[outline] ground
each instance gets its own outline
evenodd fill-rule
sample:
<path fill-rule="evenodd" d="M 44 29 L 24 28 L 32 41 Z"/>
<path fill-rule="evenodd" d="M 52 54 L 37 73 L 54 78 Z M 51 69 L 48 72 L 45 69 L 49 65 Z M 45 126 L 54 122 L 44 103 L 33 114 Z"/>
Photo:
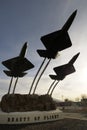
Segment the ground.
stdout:
<path fill-rule="evenodd" d="M 40 124 L 29 125 L 17 126 L 6 126 L 8 127 L 4 126 L 0 126 L 0 130 L 87 130 L 87 121 L 85 120 L 86 121 L 74 119 L 66 119 L 68 118 L 60 120 L 59 121 L 51 122 Z"/>

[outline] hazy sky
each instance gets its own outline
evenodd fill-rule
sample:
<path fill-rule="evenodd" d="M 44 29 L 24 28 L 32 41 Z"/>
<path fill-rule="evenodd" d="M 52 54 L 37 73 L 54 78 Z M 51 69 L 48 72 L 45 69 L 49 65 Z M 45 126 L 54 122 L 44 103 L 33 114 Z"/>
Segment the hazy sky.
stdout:
<path fill-rule="evenodd" d="M 28 43 L 28 50 L 26 56 L 35 66 L 35 68 L 31 70 L 29 70 L 27 75 L 23 78 L 19 80 L 17 87 L 16 92 L 23 93 L 28 93 L 32 80 L 43 59 L 43 58 L 39 57 L 39 56 L 36 51 L 38 49 L 44 49 L 44 46 L 40 40 L 40 37 L 47 34 L 60 29 L 64 24 L 70 15 L 77 9 L 77 14 L 75 19 L 70 29 L 69 28 L 69 33 L 72 43 L 72 47 L 65 50 L 59 53 L 60 54 L 57 58 L 57 59 L 51 61 L 51 62 L 44 74 L 38 86 L 36 93 L 42 94 L 46 93 L 49 87 L 52 82 L 48 75 L 50 74 L 54 74 L 53 69 L 55 67 L 59 65 L 66 64 L 76 53 L 80 52 L 80 55 L 74 65 L 76 69 L 76 72 L 68 76 L 62 81 L 57 86 L 53 93 L 53 97 L 58 99 L 65 98 L 75 99 L 76 97 L 80 97 L 80 95 L 85 94 L 87 94 L 87 26 L 87 0 L 0 0 L 0 63 L 5 60 L 16 56 L 19 55 L 21 48 L 26 40 Z M 8 77 L 3 73 L 3 69 L 7 69 L 1 64 L 0 65 L 0 97 L 7 92 L 10 80 L 10 77 Z"/>

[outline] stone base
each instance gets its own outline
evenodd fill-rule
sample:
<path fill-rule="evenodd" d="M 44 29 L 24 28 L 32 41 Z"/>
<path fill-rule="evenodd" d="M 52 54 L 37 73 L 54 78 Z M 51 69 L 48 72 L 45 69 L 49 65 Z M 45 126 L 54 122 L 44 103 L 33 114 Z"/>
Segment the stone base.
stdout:
<path fill-rule="evenodd" d="M 47 95 L 35 95 L 37 94 L 33 95 L 25 94 L 26 95 L 16 94 L 7 94 L 3 96 L 1 102 L 1 106 L 0 104 L 2 111 L 7 112 L 21 112 L 30 111 L 34 111 L 38 110 L 43 111 L 55 110 L 56 108 L 55 102 L 53 100 L 51 96 Z"/>

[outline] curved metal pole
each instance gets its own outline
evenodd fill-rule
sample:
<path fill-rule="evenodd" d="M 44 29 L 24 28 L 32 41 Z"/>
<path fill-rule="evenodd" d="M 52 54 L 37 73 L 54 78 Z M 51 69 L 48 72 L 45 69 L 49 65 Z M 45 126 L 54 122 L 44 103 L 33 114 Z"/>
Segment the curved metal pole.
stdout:
<path fill-rule="evenodd" d="M 9 85 L 8 94 L 10 94 L 11 84 L 12 86 L 13 77 L 12 77 Z"/>
<path fill-rule="evenodd" d="M 13 94 L 14 94 L 16 86 L 18 81 L 18 76 L 15 82 L 15 84 L 13 90 Z"/>
<path fill-rule="evenodd" d="M 30 88 L 29 93 L 30 94 L 34 84 L 38 74 L 39 74 L 40 71 L 42 67 L 45 62 L 46 58 L 45 57 L 42 63 L 37 72 L 34 78 Z"/>
<path fill-rule="evenodd" d="M 48 90 L 47 94 L 49 94 L 50 91 L 52 87 L 56 81 L 57 80 L 53 81 Z"/>
<path fill-rule="evenodd" d="M 38 84 L 44 72 L 49 64 L 51 60 L 50 58 L 49 60 L 41 73 L 36 83 L 33 93 L 34 94 L 36 90 Z"/>
<path fill-rule="evenodd" d="M 59 82 L 59 80 L 54 86 L 50 94 L 51 97 L 52 95 L 52 94 L 55 88 Z"/>

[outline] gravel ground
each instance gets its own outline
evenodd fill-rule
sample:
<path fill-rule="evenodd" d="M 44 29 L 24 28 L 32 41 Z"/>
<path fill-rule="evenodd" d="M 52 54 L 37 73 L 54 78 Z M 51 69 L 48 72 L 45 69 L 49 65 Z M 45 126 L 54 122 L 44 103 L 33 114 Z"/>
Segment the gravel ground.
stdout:
<path fill-rule="evenodd" d="M 85 120 L 86 121 L 74 119 L 62 119 L 64 120 L 54 121 L 56 122 L 51 122 L 40 124 L 29 125 L 15 126 L 0 126 L 0 130 L 87 130 L 87 121 Z"/>

